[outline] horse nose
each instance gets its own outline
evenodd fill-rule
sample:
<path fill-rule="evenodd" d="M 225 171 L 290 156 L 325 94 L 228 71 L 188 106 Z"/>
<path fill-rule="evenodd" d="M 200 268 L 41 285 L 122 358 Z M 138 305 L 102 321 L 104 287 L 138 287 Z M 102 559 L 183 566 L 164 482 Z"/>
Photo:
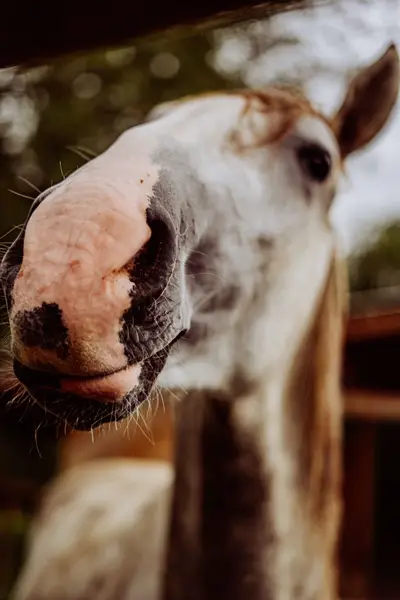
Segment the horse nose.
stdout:
<path fill-rule="evenodd" d="M 63 263 L 57 274 L 57 265 L 46 257 L 35 252 L 33 257 L 23 253 L 11 267 L 18 272 L 10 294 L 11 304 L 10 319 L 13 355 L 21 364 L 34 370 L 72 375 L 94 376 L 122 369 L 144 354 L 143 348 L 131 348 L 146 336 L 137 332 L 148 327 L 152 335 L 158 335 L 149 316 L 152 307 L 169 282 L 177 258 L 177 244 L 176 227 L 168 214 L 164 214 L 162 210 L 149 210 L 145 221 L 151 233 L 138 252 L 120 268 L 107 273 L 97 268 L 90 254 L 88 262 L 80 255 L 74 255 L 67 266 Z M 53 253 L 50 258 L 59 257 Z"/>

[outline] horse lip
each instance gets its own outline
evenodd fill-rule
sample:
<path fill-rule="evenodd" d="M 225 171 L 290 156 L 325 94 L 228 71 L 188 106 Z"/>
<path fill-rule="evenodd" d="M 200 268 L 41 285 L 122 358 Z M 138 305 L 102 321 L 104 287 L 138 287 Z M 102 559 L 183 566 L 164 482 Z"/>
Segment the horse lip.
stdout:
<path fill-rule="evenodd" d="M 16 376 L 21 382 L 21 383 L 27 387 L 54 389 L 59 389 L 60 375 L 49 372 L 46 372 L 33 369 L 25 365 L 16 358 L 14 356 L 13 365 L 13 369 Z"/>
<path fill-rule="evenodd" d="M 67 391 L 67 387 L 72 392 L 75 388 L 78 392 L 79 388 L 88 389 L 100 388 L 105 382 L 107 386 L 112 378 L 123 378 L 128 370 L 132 371 L 132 368 L 137 367 L 140 371 L 142 362 L 135 365 L 125 365 L 120 369 L 112 371 L 88 375 L 79 375 L 73 376 L 36 370 L 26 366 L 14 357 L 14 373 L 25 387 L 38 390 L 43 389 L 57 391 Z"/>
<path fill-rule="evenodd" d="M 14 371 L 22 375 L 22 379 L 27 380 L 36 387 L 54 388 L 61 379 L 66 380 L 92 380 L 101 379 L 125 370 L 130 365 L 125 365 L 119 369 L 111 371 L 104 371 L 91 374 L 77 375 L 62 374 L 57 372 L 47 371 L 32 368 L 23 364 L 23 363 L 14 357 Z"/>
<path fill-rule="evenodd" d="M 100 380 L 113 375 L 121 372 L 133 365 L 125 365 L 119 369 L 111 371 L 106 371 L 98 372 L 93 374 L 73 375 L 64 374 L 60 375 L 60 379 L 64 380 L 79 381 Z"/>
<path fill-rule="evenodd" d="M 138 363 L 113 372 L 105 376 L 85 378 L 68 378 L 60 377 L 59 386 L 60 391 L 74 394 L 81 397 L 85 397 L 102 402 L 120 402 L 133 389 L 138 386 L 142 367 L 142 363 Z"/>
<path fill-rule="evenodd" d="M 33 390 L 47 390 L 91 398 L 103 402 L 118 402 L 122 400 L 122 396 L 129 392 L 140 383 L 140 373 L 144 365 L 160 350 L 156 351 L 138 363 L 125 365 L 121 368 L 113 371 L 108 371 L 85 375 L 67 375 L 36 370 L 26 366 L 14 357 L 14 373 L 24 386 Z M 164 348 L 165 352 L 172 347 L 186 333 L 186 329 L 179 332 Z M 119 383 L 114 393 L 109 389 L 114 380 Z M 130 376 L 131 387 L 128 385 Z"/>

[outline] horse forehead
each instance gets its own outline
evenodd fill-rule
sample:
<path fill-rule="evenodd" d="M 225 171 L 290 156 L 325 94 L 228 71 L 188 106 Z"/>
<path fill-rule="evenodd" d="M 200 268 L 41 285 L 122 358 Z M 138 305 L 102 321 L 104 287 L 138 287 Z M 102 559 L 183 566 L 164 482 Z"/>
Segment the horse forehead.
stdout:
<path fill-rule="evenodd" d="M 226 132 L 231 140 L 238 139 L 245 145 L 258 144 L 261 139 L 265 145 L 274 142 L 282 136 L 294 131 L 297 135 L 305 140 L 323 145 L 334 157 L 340 155 L 336 138 L 328 118 L 317 110 L 305 96 L 286 90 L 272 87 L 263 91 L 251 90 L 243 90 L 228 92 L 215 92 L 181 99 L 173 103 L 171 107 L 172 112 L 192 122 L 198 122 L 201 131 L 202 118 L 206 118 L 208 126 L 214 127 L 216 131 Z"/>

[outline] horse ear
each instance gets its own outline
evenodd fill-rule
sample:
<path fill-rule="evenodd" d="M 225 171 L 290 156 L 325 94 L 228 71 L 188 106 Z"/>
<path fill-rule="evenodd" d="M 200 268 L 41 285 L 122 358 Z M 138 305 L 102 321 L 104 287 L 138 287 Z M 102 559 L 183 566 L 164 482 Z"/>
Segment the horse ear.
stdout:
<path fill-rule="evenodd" d="M 332 126 L 338 140 L 342 157 L 345 158 L 350 154 L 362 148 L 367 144 L 382 130 L 388 119 L 397 100 L 399 89 L 400 67 L 399 56 L 394 44 L 391 44 L 383 55 L 371 65 L 361 70 L 351 82 L 344 100 L 332 122 Z"/>

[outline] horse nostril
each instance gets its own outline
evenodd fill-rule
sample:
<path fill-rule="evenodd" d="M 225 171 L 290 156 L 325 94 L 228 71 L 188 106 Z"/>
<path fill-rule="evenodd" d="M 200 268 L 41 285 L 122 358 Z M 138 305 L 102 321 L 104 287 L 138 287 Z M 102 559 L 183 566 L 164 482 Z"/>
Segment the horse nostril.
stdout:
<path fill-rule="evenodd" d="M 157 213 L 148 212 L 147 221 L 152 233 L 150 239 L 135 259 L 130 276 L 133 285 L 130 292 L 131 300 L 130 306 L 124 313 L 121 320 L 121 329 L 119 333 L 119 340 L 123 344 L 126 356 L 129 364 L 142 360 L 144 353 L 152 353 L 151 349 L 157 338 L 157 344 L 162 343 L 162 339 L 169 343 L 169 333 L 172 327 L 176 326 L 173 313 L 169 307 L 179 305 L 180 289 L 177 280 L 179 271 L 176 269 L 179 239 L 176 235 L 176 226 L 171 217 L 158 207 Z"/>
<path fill-rule="evenodd" d="M 148 216 L 148 224 L 152 232 L 149 240 L 145 245 L 137 256 L 133 260 L 130 276 L 135 285 L 134 295 L 137 299 L 136 304 L 138 308 L 148 297 L 154 299 L 165 289 L 174 267 L 176 259 L 177 247 L 175 238 L 173 225 L 168 218 L 161 218 L 158 215 L 155 217 Z"/>

